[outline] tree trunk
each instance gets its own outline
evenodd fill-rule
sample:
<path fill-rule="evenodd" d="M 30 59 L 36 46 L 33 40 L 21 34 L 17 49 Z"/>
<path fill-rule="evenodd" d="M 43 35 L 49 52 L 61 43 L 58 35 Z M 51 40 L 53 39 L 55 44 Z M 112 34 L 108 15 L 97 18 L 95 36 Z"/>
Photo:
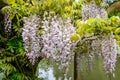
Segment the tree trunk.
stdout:
<path fill-rule="evenodd" d="M 78 67 L 77 62 L 77 53 L 75 53 L 74 56 L 74 80 L 78 80 L 77 77 L 78 79 L 77 69 L 77 65 Z"/>

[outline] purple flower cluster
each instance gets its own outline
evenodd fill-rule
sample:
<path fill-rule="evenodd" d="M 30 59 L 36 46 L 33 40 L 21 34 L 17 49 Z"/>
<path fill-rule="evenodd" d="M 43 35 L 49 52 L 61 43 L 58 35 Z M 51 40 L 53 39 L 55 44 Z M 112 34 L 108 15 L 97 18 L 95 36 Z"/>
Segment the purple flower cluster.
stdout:
<path fill-rule="evenodd" d="M 117 54 L 116 43 L 115 38 L 114 40 L 113 35 L 105 35 L 107 36 L 103 36 L 102 40 L 95 40 L 91 43 L 93 44 L 91 45 L 94 52 L 95 53 L 99 53 L 97 54 L 101 56 L 100 52 L 101 54 L 102 52 L 103 60 L 104 68 L 107 74 L 108 73 L 113 73 L 113 72 L 115 69 L 116 58 Z M 106 17 L 106 13 L 107 14 L 105 10 L 105 9 L 100 6 L 98 6 L 95 2 L 91 2 L 89 3 L 83 4 L 82 9 L 82 19 L 85 20 L 89 19 L 90 18 L 94 18 L 99 17 L 103 19 L 107 18 Z M 93 56 L 90 56 L 90 55 L 89 53 L 89 57 L 91 57 L 91 59 L 92 61 Z"/>
<path fill-rule="evenodd" d="M 96 40 L 93 40 L 91 45 L 92 49 L 94 52 L 95 53 L 100 57 L 101 57 L 101 39 L 97 38 Z"/>
<path fill-rule="evenodd" d="M 4 16 L 4 24 L 6 36 L 9 37 L 11 33 L 12 29 L 11 25 L 12 27 L 12 21 L 10 19 L 10 13 L 5 13 Z"/>
<path fill-rule="evenodd" d="M 23 30 L 22 35 L 25 49 L 27 57 L 29 58 L 31 63 L 34 64 L 35 64 L 35 63 L 39 57 L 40 56 L 41 42 L 41 38 L 38 32 L 40 32 L 38 30 L 40 22 L 40 19 L 35 15 L 28 17 L 24 17 L 24 27 L 21 29 Z"/>
<path fill-rule="evenodd" d="M 114 69 L 115 71 L 115 66 L 117 54 L 117 48 L 116 50 L 117 45 L 116 47 L 116 41 L 113 37 L 112 35 L 108 36 L 104 36 L 102 42 L 102 53 L 104 64 L 104 68 L 107 74 L 108 73 L 113 73 Z"/>
<path fill-rule="evenodd" d="M 62 68 L 68 66 L 70 63 L 72 59 L 73 61 L 74 54 L 73 50 L 74 50 L 75 43 L 70 40 L 70 37 L 74 34 L 75 34 L 76 31 L 74 26 L 71 24 L 71 20 L 70 19 L 64 20 L 61 18 L 55 15 L 54 16 L 50 18 L 51 17 L 46 17 L 46 18 L 44 17 L 43 25 L 44 29 L 45 30 L 43 36 L 42 34 L 43 43 L 44 47 L 43 45 L 42 53 L 44 53 L 44 54 L 47 58 L 51 58 L 58 62 L 61 62 L 60 68 Z"/>
<path fill-rule="evenodd" d="M 91 3 L 87 3 L 83 4 L 82 9 L 82 19 L 85 20 L 89 19 L 90 18 L 94 18 L 99 17 L 103 19 L 105 19 L 105 17 L 107 14 L 107 13 L 104 8 L 103 8 L 99 6 L 94 2 L 89 2 Z"/>

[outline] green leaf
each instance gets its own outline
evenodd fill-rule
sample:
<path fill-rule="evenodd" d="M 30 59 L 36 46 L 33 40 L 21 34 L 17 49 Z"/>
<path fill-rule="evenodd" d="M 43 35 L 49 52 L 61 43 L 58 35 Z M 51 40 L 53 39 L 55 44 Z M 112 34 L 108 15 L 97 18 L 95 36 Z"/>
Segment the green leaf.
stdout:
<path fill-rule="evenodd" d="M 8 0 L 8 4 L 15 4 L 15 0 Z"/>
<path fill-rule="evenodd" d="M 11 14 L 9 18 L 10 18 L 11 21 L 13 19 L 15 15 L 13 14 Z"/>
<path fill-rule="evenodd" d="M 25 2 L 23 0 L 19 0 L 17 1 L 21 4 Z"/>
<path fill-rule="evenodd" d="M 120 32 L 120 28 L 117 28 L 115 31 L 116 34 L 119 34 Z"/>
<path fill-rule="evenodd" d="M 74 34 L 71 38 L 72 41 L 77 41 L 81 39 L 79 35 L 80 34 Z"/>

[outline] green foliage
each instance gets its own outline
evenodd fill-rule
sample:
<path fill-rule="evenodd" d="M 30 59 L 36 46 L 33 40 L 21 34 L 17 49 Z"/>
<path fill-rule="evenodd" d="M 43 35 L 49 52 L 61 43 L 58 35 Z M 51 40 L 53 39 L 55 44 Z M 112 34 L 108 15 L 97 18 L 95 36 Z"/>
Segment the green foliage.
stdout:
<path fill-rule="evenodd" d="M 51 12 L 55 12 L 55 14 L 57 14 L 65 18 L 69 18 L 67 17 L 74 18 L 75 17 L 76 19 L 76 17 L 79 18 L 80 18 L 81 10 L 81 2 L 77 2 L 74 0 L 51 0 L 43 1 L 41 0 L 39 3 L 40 10 L 39 14 L 44 14 L 44 11 L 49 12 L 47 13 Z"/>
<path fill-rule="evenodd" d="M 115 16 L 119 16 L 120 18 L 120 10 L 116 10 L 112 11 L 108 13 L 108 17 Z"/>
<path fill-rule="evenodd" d="M 72 41 L 76 41 L 80 40 L 80 38 L 79 34 L 74 34 L 71 38 Z"/>
<path fill-rule="evenodd" d="M 25 2 L 26 1 L 20 0 L 8 0 L 8 2 L 6 2 L 10 5 L 5 7 L 2 9 L 3 14 L 4 13 L 9 11 L 11 14 L 11 19 L 15 16 L 17 16 L 22 17 L 31 15 L 36 14 L 43 15 L 44 12 L 47 11 L 45 12 L 50 12 L 54 11 L 55 13 L 65 17 L 71 17 L 74 13 L 78 12 L 73 10 L 79 9 L 78 11 L 80 10 L 81 6 L 81 3 L 79 2 L 74 1 L 76 0 L 46 0 L 48 1 L 42 0 L 33 0 Z"/>
<path fill-rule="evenodd" d="M 24 74 L 17 72 L 14 73 L 10 75 L 12 76 L 6 78 L 5 80 L 31 80 L 31 78 L 24 75 Z"/>
<path fill-rule="evenodd" d="M 83 21 L 77 20 L 75 24 L 75 25 L 77 29 L 76 35 L 77 34 L 79 34 L 80 37 L 91 36 L 97 35 L 106 34 L 108 35 L 112 33 L 116 36 L 120 35 L 119 32 L 120 34 L 119 30 L 120 32 L 119 28 L 120 24 L 120 18 L 118 17 L 112 16 L 114 17 L 112 17 L 109 19 L 105 19 L 105 20 L 98 18 L 92 18 L 85 21 Z M 118 41 L 120 40 L 118 39 L 117 39 Z M 73 37 L 75 40 L 74 36 Z"/>
<path fill-rule="evenodd" d="M 120 18 L 120 1 L 116 2 L 111 5 L 107 8 L 108 15 L 109 17 L 114 16 L 119 16 Z"/>
<path fill-rule="evenodd" d="M 8 40 L 7 43 L 8 48 L 6 49 L 13 53 L 20 53 L 24 53 L 24 51 L 22 39 L 18 39 L 20 38 L 16 39 Z M 14 51 L 15 51 L 16 52 L 14 52 Z"/>
<path fill-rule="evenodd" d="M 22 28 L 24 23 L 23 21 L 23 17 L 26 17 L 35 14 L 39 15 L 41 18 L 42 19 L 45 12 L 51 13 L 53 12 L 58 15 L 62 17 L 67 18 L 69 17 L 73 19 L 72 20 L 80 19 L 81 17 L 81 3 L 74 0 L 26 0 L 4 0 L 4 2 L 8 4 L 8 5 L 2 8 L 1 11 L 4 15 L 4 13 L 8 13 L 10 14 L 10 18 L 12 21 L 12 27 L 13 31 L 12 32 L 12 36 L 9 38 L 4 37 L 5 34 L 2 34 L 4 28 L 2 27 L 4 26 L 1 22 L 0 31 L 0 49 L 4 49 L 3 50 L 0 55 L 0 69 L 2 69 L 6 75 L 6 80 L 37 80 L 34 74 L 35 66 L 32 66 L 26 56 L 25 53 L 21 36 L 21 32 L 22 32 L 21 28 Z M 40 35 L 41 33 L 43 31 L 40 31 Z M 25 66 L 28 65 L 27 67 Z"/>
<path fill-rule="evenodd" d="M 28 1 L 20 0 L 9 0 L 7 1 L 5 0 L 6 3 L 8 3 L 8 6 L 3 7 L 1 10 L 3 14 L 6 13 L 10 13 L 10 18 L 13 22 L 13 26 L 12 24 L 14 30 L 19 32 L 20 28 L 22 28 L 23 24 L 23 17 L 28 16 L 35 14 L 40 15 L 41 19 L 42 18 L 44 13 L 46 12 L 51 13 L 53 12 L 58 15 L 64 18 L 68 18 L 68 17 L 72 18 L 72 22 L 73 21 L 77 19 L 80 19 L 81 17 L 81 4 L 82 6 L 81 2 L 77 2 L 74 0 L 32 0 Z"/>
<path fill-rule="evenodd" d="M 10 18 L 12 21 L 13 22 L 12 25 L 13 30 L 11 38 L 6 38 L 4 37 L 3 26 L 3 22 L 0 22 L 0 69 L 1 69 L 0 71 L 3 71 L 6 75 L 6 80 L 37 80 L 35 76 L 34 75 L 35 66 L 31 66 L 31 65 L 26 56 L 25 53 L 22 40 L 21 35 L 22 30 L 21 29 L 23 26 L 23 17 L 26 17 L 31 15 L 36 14 L 40 16 L 42 21 L 43 15 L 46 12 L 48 12 L 48 14 L 53 12 L 58 15 L 64 18 L 68 18 L 69 16 L 72 20 L 74 24 L 75 21 L 75 25 L 77 29 L 76 35 L 75 33 L 71 38 L 71 40 L 76 41 L 81 41 L 82 38 L 87 35 L 88 36 L 103 34 L 103 33 L 107 34 L 114 33 L 115 36 L 119 43 L 120 43 L 120 36 L 119 38 L 120 32 L 120 19 L 116 17 L 112 17 L 109 19 L 103 20 L 98 18 L 94 19 L 92 18 L 86 21 L 81 21 L 81 10 L 82 2 L 77 2 L 74 0 L 26 0 L 4 0 L 8 5 L 2 8 L 1 10 L 3 14 L 6 13 L 10 13 Z M 82 44 L 81 50 L 82 49 L 84 51 L 89 51 L 84 48 L 84 47 L 88 47 L 86 45 L 88 43 Z M 92 0 L 99 4 L 100 2 L 101 4 L 101 0 Z M 43 28 L 40 32 L 41 35 Z M 91 0 L 87 0 L 85 1 L 89 1 Z M 28 65 L 28 67 L 25 66 Z M 47 65 L 47 62 L 46 63 Z M 44 64 L 43 65 L 44 67 Z"/>
<path fill-rule="evenodd" d="M 23 45 L 20 38 L 16 37 L 18 38 L 15 37 L 15 38 L 8 40 L 6 44 L 6 48 L 3 49 L 6 49 L 1 52 L 3 53 L 0 53 L 0 67 L 3 71 L 1 72 L 4 72 L 6 76 L 6 79 L 4 80 L 30 80 L 29 77 L 28 77 L 24 74 L 22 74 L 20 70 L 21 70 L 21 66 L 22 68 L 25 64 L 26 63 L 24 55 L 25 55 L 24 52 Z M 23 65 L 19 65 L 19 62 L 23 63 L 21 64 Z M 3 40 L 2 43 L 4 42 Z M 6 43 L 6 40 L 5 41 Z"/>
<path fill-rule="evenodd" d="M 86 3 L 93 2 L 97 3 L 99 5 L 104 1 L 102 0 L 81 0 Z"/>

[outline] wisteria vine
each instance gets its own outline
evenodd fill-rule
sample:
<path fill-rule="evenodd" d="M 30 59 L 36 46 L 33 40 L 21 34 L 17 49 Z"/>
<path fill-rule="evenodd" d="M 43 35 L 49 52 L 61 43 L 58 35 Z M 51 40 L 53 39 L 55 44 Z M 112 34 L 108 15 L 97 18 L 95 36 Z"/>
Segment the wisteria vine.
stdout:
<path fill-rule="evenodd" d="M 116 41 L 113 36 L 113 35 L 109 36 L 103 36 L 103 39 L 101 43 L 102 47 L 102 54 L 104 63 L 104 67 L 107 74 L 112 73 L 110 74 L 115 74 L 113 72 L 115 71 L 115 67 L 117 54 L 117 50 Z M 113 76 L 114 78 L 114 75 Z"/>
<path fill-rule="evenodd" d="M 55 60 L 56 61 L 61 62 L 61 64 L 60 68 L 68 66 L 70 63 L 72 59 L 73 61 L 74 52 L 73 52 L 75 44 L 75 43 L 70 40 L 70 37 L 76 32 L 75 28 L 71 23 L 70 19 L 66 20 L 64 20 L 61 18 L 55 15 L 52 18 L 48 17 L 44 17 L 43 25 L 44 29 L 45 30 L 43 36 L 42 34 L 43 44 L 44 45 L 42 51 L 47 58 L 51 58 Z"/>
<path fill-rule="evenodd" d="M 105 19 L 107 14 L 107 13 L 104 8 L 101 7 L 94 2 L 89 2 L 91 3 L 87 3 L 83 4 L 82 9 L 82 19 L 85 20 L 89 19 L 90 18 L 94 18 L 99 17 L 103 19 Z"/>
<path fill-rule="evenodd" d="M 4 16 L 4 27 L 6 35 L 6 37 L 9 37 L 11 35 L 12 27 L 11 28 L 12 24 L 12 20 L 10 19 L 10 15 L 12 14 L 9 13 L 5 13 Z"/>
<path fill-rule="evenodd" d="M 24 18 L 24 23 L 25 21 L 24 26 L 22 29 L 23 30 L 22 35 L 25 49 L 27 57 L 29 58 L 31 63 L 34 64 L 35 64 L 35 63 L 40 56 L 40 50 L 42 45 L 41 44 L 41 38 L 39 34 L 39 29 L 38 31 L 39 27 L 40 19 L 39 20 L 38 16 L 34 15 L 35 16 L 25 17 Z"/>
<path fill-rule="evenodd" d="M 116 58 L 117 53 L 116 52 L 117 48 L 116 50 L 116 42 L 114 38 L 112 36 L 114 35 L 108 35 L 104 36 L 101 37 L 103 37 L 102 40 L 98 38 L 97 39 L 99 40 L 93 40 L 92 43 L 92 49 L 89 54 L 89 57 L 92 58 L 90 63 L 91 63 L 93 59 L 94 53 L 93 56 L 90 56 L 91 52 L 97 53 L 99 56 L 103 56 L 103 63 L 105 71 L 108 75 L 109 72 L 110 74 L 114 72 L 115 68 Z M 94 2 L 89 2 L 91 3 L 87 3 L 83 4 L 82 9 L 82 19 L 85 20 L 89 19 L 90 18 L 94 18 L 98 17 L 104 19 L 106 18 L 107 12 L 106 13 L 105 9 L 98 5 Z M 98 37 L 100 36 L 99 34 Z"/>

